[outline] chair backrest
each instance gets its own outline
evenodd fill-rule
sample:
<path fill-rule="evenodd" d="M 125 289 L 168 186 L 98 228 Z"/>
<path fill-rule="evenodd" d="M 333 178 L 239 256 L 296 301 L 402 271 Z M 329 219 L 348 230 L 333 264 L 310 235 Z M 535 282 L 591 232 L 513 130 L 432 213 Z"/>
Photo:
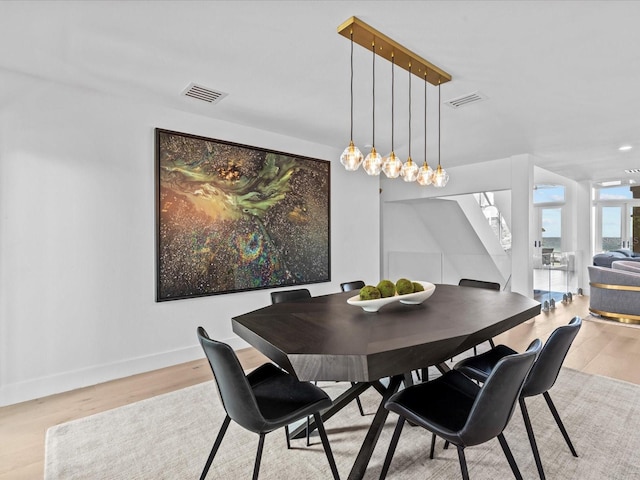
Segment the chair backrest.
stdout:
<path fill-rule="evenodd" d="M 350 291 L 359 290 L 365 286 L 365 282 L 360 280 L 356 281 L 354 281 L 342 283 L 340 285 L 342 292 L 346 292 Z"/>
<path fill-rule="evenodd" d="M 547 391 L 553 386 L 557 378 L 562 365 L 571 345 L 582 325 L 582 319 L 579 317 L 574 317 L 567 325 L 559 327 L 554 330 L 543 347 L 526 381 L 522 391 L 522 396 L 527 397 L 538 395 Z"/>
<path fill-rule="evenodd" d="M 499 283 L 479 280 L 469 279 L 461 279 L 458 285 L 461 286 L 480 288 L 495 290 L 500 291 L 501 287 Z"/>
<path fill-rule="evenodd" d="M 237 357 L 232 348 L 227 344 L 210 339 L 207 333 L 203 327 L 198 327 L 197 332 L 198 338 L 208 360 L 215 379 L 223 406 L 230 418 L 248 430 L 259 433 L 266 422 L 260 412 L 252 389 Z"/>
<path fill-rule="evenodd" d="M 524 353 L 505 356 L 498 362 L 485 382 L 475 400 L 466 422 L 459 435 L 465 446 L 478 445 L 498 436 L 503 431 L 512 415 L 526 378 L 541 348 L 541 340 L 535 339 Z"/>
<path fill-rule="evenodd" d="M 271 298 L 272 304 L 297 301 L 302 299 L 311 298 L 310 290 L 306 289 L 295 289 L 293 290 L 271 292 Z"/>

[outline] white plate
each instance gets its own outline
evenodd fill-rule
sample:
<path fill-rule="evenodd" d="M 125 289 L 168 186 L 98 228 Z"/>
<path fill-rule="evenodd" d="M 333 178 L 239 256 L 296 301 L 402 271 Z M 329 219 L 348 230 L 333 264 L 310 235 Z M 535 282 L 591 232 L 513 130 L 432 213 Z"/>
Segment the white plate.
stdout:
<path fill-rule="evenodd" d="M 385 305 L 396 302 L 413 305 L 420 304 L 430 297 L 434 292 L 436 287 L 433 283 L 422 281 L 416 282 L 422 284 L 425 290 L 420 292 L 416 292 L 411 294 L 401 295 L 396 295 L 392 297 L 383 298 L 371 300 L 360 300 L 359 294 L 348 299 L 347 302 L 348 304 L 360 307 L 367 312 L 376 312 Z"/>

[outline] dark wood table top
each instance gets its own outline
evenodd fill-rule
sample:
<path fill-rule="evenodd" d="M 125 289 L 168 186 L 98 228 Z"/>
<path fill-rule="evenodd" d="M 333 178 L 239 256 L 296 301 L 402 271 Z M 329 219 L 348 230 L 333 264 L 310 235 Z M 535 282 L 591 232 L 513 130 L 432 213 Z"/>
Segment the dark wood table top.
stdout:
<path fill-rule="evenodd" d="M 540 303 L 517 293 L 503 292 L 450 285 L 438 284 L 433 295 L 421 305 L 407 305 L 396 303 L 384 306 L 376 313 L 368 313 L 345 302 L 356 293 L 348 292 L 315 297 L 297 302 L 272 305 L 232 318 L 233 331 L 276 363 L 302 380 L 326 380 L 367 382 L 439 363 L 540 314 Z"/>

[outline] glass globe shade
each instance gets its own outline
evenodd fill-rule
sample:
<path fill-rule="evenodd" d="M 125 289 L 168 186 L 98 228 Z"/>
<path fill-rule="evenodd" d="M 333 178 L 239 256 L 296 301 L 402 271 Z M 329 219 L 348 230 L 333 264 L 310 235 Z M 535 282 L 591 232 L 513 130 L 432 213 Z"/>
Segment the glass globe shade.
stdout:
<path fill-rule="evenodd" d="M 449 176 L 447 172 L 439 165 L 433 177 L 433 185 L 436 187 L 445 187 L 449 180 Z"/>
<path fill-rule="evenodd" d="M 402 170 L 402 163 L 393 151 L 384 159 L 382 166 L 382 170 L 388 178 L 397 178 L 400 174 Z"/>
<path fill-rule="evenodd" d="M 422 167 L 420 167 L 417 177 L 417 182 L 423 186 L 427 186 L 432 184 L 433 176 L 434 173 L 432 168 L 425 162 Z"/>
<path fill-rule="evenodd" d="M 404 165 L 403 165 L 401 173 L 405 182 L 411 182 L 416 181 L 418 174 L 419 169 L 417 165 L 412 160 L 410 156 Z"/>
<path fill-rule="evenodd" d="M 381 171 L 382 163 L 382 158 L 378 152 L 376 151 L 375 147 L 372 147 L 371 151 L 364 160 L 363 164 L 363 168 L 367 174 L 372 175 L 379 175 Z"/>
<path fill-rule="evenodd" d="M 363 161 L 364 157 L 360 150 L 354 144 L 351 140 L 349 145 L 343 152 L 340 158 L 340 161 L 347 171 L 354 171 L 358 169 Z"/>

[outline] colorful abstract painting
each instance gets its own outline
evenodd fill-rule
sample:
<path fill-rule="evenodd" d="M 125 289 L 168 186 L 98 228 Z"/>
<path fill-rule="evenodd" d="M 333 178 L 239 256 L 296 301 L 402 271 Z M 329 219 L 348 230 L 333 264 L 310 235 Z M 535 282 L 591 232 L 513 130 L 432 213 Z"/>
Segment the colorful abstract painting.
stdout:
<path fill-rule="evenodd" d="M 157 301 L 171 300 L 259 289 L 330 281 L 330 162 L 164 130 L 156 128 L 157 200 Z"/>

